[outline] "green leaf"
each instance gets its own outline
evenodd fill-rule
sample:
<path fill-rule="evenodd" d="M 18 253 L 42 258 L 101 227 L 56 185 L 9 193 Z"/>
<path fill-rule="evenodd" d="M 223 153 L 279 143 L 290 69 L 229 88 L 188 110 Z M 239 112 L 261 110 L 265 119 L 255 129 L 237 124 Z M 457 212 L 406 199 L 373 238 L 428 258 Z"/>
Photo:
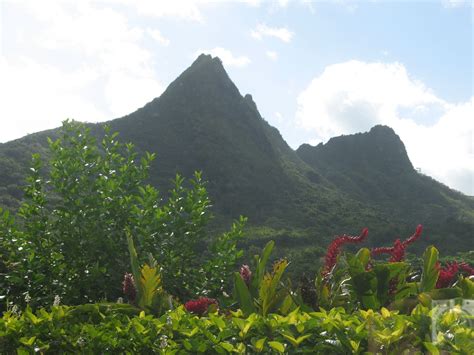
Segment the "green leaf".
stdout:
<path fill-rule="evenodd" d="M 265 336 L 264 338 L 258 339 L 255 343 L 254 347 L 256 348 L 254 349 L 258 351 L 256 352 L 261 352 L 263 350 L 265 342 L 267 338 Z"/>
<path fill-rule="evenodd" d="M 362 304 L 364 308 L 369 309 L 380 309 L 380 303 L 376 297 L 377 291 L 377 278 L 374 272 L 372 271 L 370 272 L 365 272 L 357 274 L 352 276 L 351 281 L 355 290 L 357 297 Z"/>
<path fill-rule="evenodd" d="M 468 278 L 464 277 L 462 277 L 458 283 L 457 285 L 462 291 L 462 297 L 466 299 L 473 299 L 474 297 L 474 282 Z"/>
<path fill-rule="evenodd" d="M 276 306 L 284 300 L 285 294 L 277 292 L 281 278 L 284 272 L 288 265 L 288 261 L 285 259 L 283 259 L 274 264 L 274 268 L 272 273 L 267 273 L 264 277 L 261 283 L 259 290 L 259 302 L 261 306 L 262 314 L 264 316 L 268 314 L 272 307 Z"/>
<path fill-rule="evenodd" d="M 140 271 L 140 267 L 138 259 L 138 257 L 131 234 L 128 230 L 126 234 L 127 238 L 128 246 L 130 257 L 132 272 L 133 275 L 135 280 L 139 280 L 141 275 Z"/>
<path fill-rule="evenodd" d="M 220 346 L 228 352 L 230 353 L 233 352 L 234 348 L 234 346 L 228 342 L 222 342 L 218 344 L 220 345 Z"/>
<path fill-rule="evenodd" d="M 20 338 L 20 342 L 25 345 L 28 346 L 32 346 L 36 339 L 36 336 L 35 336 L 28 338 L 29 337 L 24 337 Z"/>
<path fill-rule="evenodd" d="M 283 343 L 276 341 L 269 341 L 268 343 L 270 347 L 271 347 L 280 353 L 284 353 L 285 349 L 285 347 Z"/>
<path fill-rule="evenodd" d="M 267 243 L 262 252 L 262 256 L 258 258 L 257 268 L 255 273 L 255 277 L 252 277 L 251 284 L 251 292 L 254 297 L 257 295 L 257 291 L 263 279 L 265 273 L 266 265 L 273 249 L 275 244 L 273 240 Z"/>
<path fill-rule="evenodd" d="M 440 353 L 437 347 L 437 346 L 432 343 L 428 342 L 424 342 L 423 344 L 428 351 L 429 351 L 431 355 L 439 355 Z"/>
<path fill-rule="evenodd" d="M 455 287 L 453 288 L 449 288 L 435 289 L 431 290 L 428 294 L 430 295 L 431 299 L 435 300 L 450 299 L 455 298 L 462 297 L 462 291 L 459 287 Z"/>
<path fill-rule="evenodd" d="M 235 297 L 245 315 L 248 315 L 256 311 L 255 307 L 253 303 L 252 297 L 247 287 L 247 286 L 238 272 L 234 272 L 234 283 Z"/>
<path fill-rule="evenodd" d="M 428 246 L 423 255 L 423 272 L 421 277 L 420 288 L 421 292 L 428 292 L 434 289 L 439 275 L 439 271 L 436 265 L 438 261 L 438 256 L 439 254 L 437 249 L 433 246 Z"/>
<path fill-rule="evenodd" d="M 244 322 L 244 324 L 242 328 L 241 329 L 240 336 L 243 338 L 245 338 L 247 334 L 252 327 L 255 323 L 256 319 L 256 314 L 254 313 L 248 317 Z"/>
<path fill-rule="evenodd" d="M 367 248 L 362 248 L 357 252 L 356 257 L 360 262 L 365 269 L 367 265 L 370 260 L 371 253 L 369 249 Z"/>
<path fill-rule="evenodd" d="M 298 347 L 302 342 L 312 336 L 311 335 L 311 334 L 304 335 L 297 338 L 295 338 L 289 335 L 283 334 L 282 334 L 286 339 L 290 341 L 290 342 L 294 347 Z"/>

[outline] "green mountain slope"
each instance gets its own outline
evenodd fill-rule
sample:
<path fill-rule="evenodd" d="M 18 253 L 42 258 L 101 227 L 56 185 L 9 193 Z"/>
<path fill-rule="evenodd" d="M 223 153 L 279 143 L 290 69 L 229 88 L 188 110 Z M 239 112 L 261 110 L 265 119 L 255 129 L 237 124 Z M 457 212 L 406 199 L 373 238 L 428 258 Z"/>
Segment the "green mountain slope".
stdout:
<path fill-rule="evenodd" d="M 120 132 L 120 140 L 133 142 L 140 151 L 157 152 L 157 158 L 152 167 L 150 182 L 164 192 L 171 186 L 169 181 L 177 172 L 189 178 L 195 170 L 202 170 L 214 206 L 215 222 L 212 228 L 219 228 L 241 214 L 249 217 L 249 238 L 245 244 L 249 248 L 262 245 L 266 240 L 275 239 L 281 254 L 288 254 L 297 268 L 311 269 L 316 266 L 328 239 L 338 233 L 357 233 L 364 225 L 370 228 L 370 242 L 374 244 L 388 244 L 396 235 L 407 236 L 419 222 L 425 224 L 428 236 L 420 242 L 419 249 L 429 243 L 442 241 L 450 252 L 474 248 L 472 237 L 474 207 L 473 200 L 417 173 L 412 167 L 402 143 L 390 128 L 376 127 L 369 133 L 335 138 L 323 146 L 313 147 L 304 144 L 296 153 L 287 144 L 276 129 L 270 126 L 260 115 L 250 95 L 242 96 L 225 71 L 219 58 L 202 55 L 172 83 L 163 94 L 132 114 L 108 122 L 112 130 Z M 46 136 L 55 136 L 56 130 L 39 133 L 0 145 L 0 206 L 15 208 L 21 195 L 19 185 L 26 172 L 31 153 L 35 151 L 46 152 Z M 100 135 L 102 124 L 90 125 L 95 134 Z"/>

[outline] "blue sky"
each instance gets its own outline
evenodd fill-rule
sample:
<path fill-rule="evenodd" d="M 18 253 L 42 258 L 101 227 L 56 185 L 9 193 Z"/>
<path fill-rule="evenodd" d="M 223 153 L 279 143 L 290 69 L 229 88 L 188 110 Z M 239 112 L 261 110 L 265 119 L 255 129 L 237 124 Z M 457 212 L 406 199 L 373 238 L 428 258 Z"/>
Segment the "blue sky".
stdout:
<path fill-rule="evenodd" d="M 375 124 L 389 124 L 400 136 L 415 167 L 456 189 L 474 196 L 473 61 L 473 7 L 470 1 L 443 0 L 437 1 L 287 1 L 163 1 L 141 0 L 63 1 L 4 1 L 0 2 L 1 30 L 0 63 L 2 103 L 0 107 L 0 143 L 40 130 L 56 127 L 67 117 L 85 121 L 104 121 L 130 113 L 156 97 L 202 52 L 218 55 L 242 94 L 251 93 L 263 117 L 278 129 L 293 149 L 306 142 L 317 144 L 337 135 L 367 131 Z"/>

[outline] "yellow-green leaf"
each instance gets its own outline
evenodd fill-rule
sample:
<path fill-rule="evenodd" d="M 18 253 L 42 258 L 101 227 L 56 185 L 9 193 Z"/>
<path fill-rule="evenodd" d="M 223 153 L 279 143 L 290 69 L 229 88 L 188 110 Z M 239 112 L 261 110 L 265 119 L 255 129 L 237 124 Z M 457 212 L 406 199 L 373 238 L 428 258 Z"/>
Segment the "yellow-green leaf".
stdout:
<path fill-rule="evenodd" d="M 141 296 L 139 300 L 139 306 L 143 308 L 149 307 L 153 304 L 153 300 L 155 296 L 160 292 L 161 286 L 161 277 L 157 267 L 150 267 L 147 263 L 142 267 L 141 272 L 140 283 L 142 292 Z"/>
<path fill-rule="evenodd" d="M 303 341 L 311 336 L 311 334 L 309 334 L 295 338 L 291 336 L 284 334 L 282 334 L 286 339 L 290 341 L 290 342 L 293 346 L 298 347 Z"/>
<path fill-rule="evenodd" d="M 280 353 L 284 353 L 285 349 L 285 347 L 283 343 L 276 341 L 269 341 L 268 343 L 270 347 L 271 347 Z"/>
<path fill-rule="evenodd" d="M 390 316 L 391 315 L 389 310 L 388 310 L 384 307 L 381 308 L 381 313 L 383 318 L 389 318 Z"/>
<path fill-rule="evenodd" d="M 267 338 L 265 337 L 260 339 L 255 342 L 255 349 L 259 352 L 261 352 L 263 349 L 265 342 Z"/>
<path fill-rule="evenodd" d="M 32 346 L 35 340 L 36 340 L 36 336 L 35 336 L 28 338 L 29 337 L 24 337 L 20 338 L 20 342 L 25 345 L 30 346 Z"/>

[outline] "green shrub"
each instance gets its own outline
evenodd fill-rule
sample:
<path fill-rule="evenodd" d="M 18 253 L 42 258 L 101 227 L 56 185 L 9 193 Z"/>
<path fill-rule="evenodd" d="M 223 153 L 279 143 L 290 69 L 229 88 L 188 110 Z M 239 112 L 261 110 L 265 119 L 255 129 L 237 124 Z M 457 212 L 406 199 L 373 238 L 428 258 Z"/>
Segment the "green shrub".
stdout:
<path fill-rule="evenodd" d="M 361 354 L 367 352 L 389 354 L 397 352 L 429 352 L 443 351 L 471 355 L 474 344 L 474 330 L 462 322 L 455 310 L 445 313 L 438 321 L 443 324 L 442 331 L 436 335 L 436 339 L 430 339 L 431 312 L 427 307 L 417 306 L 410 315 L 401 315 L 383 308 L 378 312 L 370 310 L 347 313 L 341 308 L 334 308 L 329 311 L 303 312 L 297 309 L 285 316 L 274 314 L 263 316 L 253 313 L 245 317 L 240 310 L 227 315 L 214 312 L 203 318 L 186 312 L 182 306 L 158 318 L 127 305 L 113 304 L 90 304 L 75 307 L 52 307 L 50 311 L 41 309 L 34 313 L 28 307 L 19 315 L 7 311 L 0 320 L 0 352 L 24 354 L 38 352 L 52 353 L 71 352 L 94 353 L 230 353 L 262 353 Z"/>

